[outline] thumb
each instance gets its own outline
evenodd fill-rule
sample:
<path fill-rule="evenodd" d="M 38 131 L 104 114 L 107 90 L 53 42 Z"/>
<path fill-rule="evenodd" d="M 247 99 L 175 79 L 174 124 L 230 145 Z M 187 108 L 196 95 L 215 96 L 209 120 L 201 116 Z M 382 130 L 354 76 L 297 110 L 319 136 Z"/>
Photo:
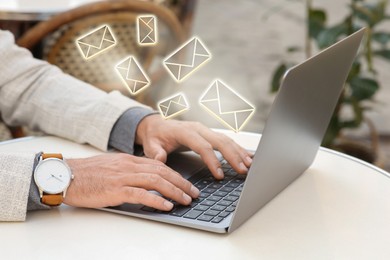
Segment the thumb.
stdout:
<path fill-rule="evenodd" d="M 154 142 L 153 143 L 149 143 L 145 146 L 144 144 L 144 152 L 147 157 L 153 159 L 160 161 L 164 163 L 166 162 L 167 158 L 167 153 L 163 147 L 159 144 Z"/>

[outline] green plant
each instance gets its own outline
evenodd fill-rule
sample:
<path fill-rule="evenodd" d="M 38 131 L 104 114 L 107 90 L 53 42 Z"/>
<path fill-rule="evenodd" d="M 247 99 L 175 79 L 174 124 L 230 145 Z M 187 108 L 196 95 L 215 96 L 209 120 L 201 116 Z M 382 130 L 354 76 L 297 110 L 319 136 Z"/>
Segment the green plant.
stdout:
<path fill-rule="evenodd" d="M 380 29 L 380 25 L 386 20 L 390 20 L 390 16 L 386 14 L 387 0 L 380 0 L 375 2 L 363 0 L 351 0 L 349 4 L 349 13 L 338 23 L 331 26 L 327 26 L 327 12 L 323 9 L 314 8 L 312 0 L 306 0 L 305 3 L 307 15 L 306 26 L 307 32 L 305 42 L 305 48 L 294 46 L 288 48 L 288 53 L 295 52 L 304 51 L 307 57 L 311 56 L 313 51 L 312 48 L 316 47 L 321 50 L 331 45 L 336 42 L 341 38 L 354 32 L 363 27 L 367 28 L 366 37 L 364 41 L 364 46 L 359 53 L 354 63 L 350 72 L 343 92 L 340 98 L 322 143 L 323 146 L 332 147 L 343 129 L 348 128 L 356 128 L 360 126 L 364 117 L 364 111 L 370 108 L 368 102 L 373 100 L 374 95 L 378 90 L 380 86 L 377 80 L 377 72 L 374 65 L 374 57 L 379 57 L 390 60 L 390 51 L 389 47 L 390 39 L 390 32 Z M 287 69 L 295 64 L 288 62 L 282 62 L 276 69 L 273 75 L 271 86 L 271 91 L 274 92 L 278 90 L 282 78 Z M 342 110 L 349 106 L 351 108 L 353 117 L 346 119 L 342 116 Z"/>

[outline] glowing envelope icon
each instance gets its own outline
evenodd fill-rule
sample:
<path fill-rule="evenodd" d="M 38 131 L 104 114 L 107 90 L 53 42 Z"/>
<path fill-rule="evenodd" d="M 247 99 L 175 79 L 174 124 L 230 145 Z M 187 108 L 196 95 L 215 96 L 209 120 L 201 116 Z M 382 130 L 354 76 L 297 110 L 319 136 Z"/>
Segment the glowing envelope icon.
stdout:
<path fill-rule="evenodd" d="M 137 61 L 134 56 L 129 56 L 117 64 L 115 68 L 121 79 L 128 89 L 131 95 L 136 95 L 142 91 L 150 85 L 150 80 L 149 78 Z"/>
<path fill-rule="evenodd" d="M 141 45 L 153 45 L 157 43 L 157 27 L 156 23 L 157 19 L 154 15 L 142 15 L 137 17 L 137 33 L 138 43 Z"/>
<path fill-rule="evenodd" d="M 161 115 L 166 119 L 171 118 L 183 113 L 189 109 L 189 105 L 184 95 L 185 94 L 179 93 L 163 100 L 158 103 L 158 108 L 160 112 Z"/>
<path fill-rule="evenodd" d="M 80 51 L 85 59 L 89 59 L 115 46 L 116 45 L 116 41 L 112 32 L 109 26 L 104 25 L 90 32 L 76 40 L 77 45 Z"/>
<path fill-rule="evenodd" d="M 177 82 L 181 82 L 184 80 L 197 70 L 203 65 L 211 59 L 211 54 L 206 48 L 204 44 L 198 38 L 194 37 L 180 47 L 173 53 L 165 59 L 163 63 L 165 67 L 171 75 Z"/>
<path fill-rule="evenodd" d="M 253 115 L 255 111 L 255 107 L 252 105 L 236 92 L 221 81 L 216 79 L 207 89 L 201 97 L 199 101 L 200 105 L 208 112 L 229 128 L 236 132 L 240 131 L 250 119 Z"/>

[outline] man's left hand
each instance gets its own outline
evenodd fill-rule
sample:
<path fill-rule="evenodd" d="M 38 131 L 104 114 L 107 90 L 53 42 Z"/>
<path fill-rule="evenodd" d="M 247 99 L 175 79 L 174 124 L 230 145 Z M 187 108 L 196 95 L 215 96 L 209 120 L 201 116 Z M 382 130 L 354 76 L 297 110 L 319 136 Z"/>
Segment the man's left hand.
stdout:
<path fill-rule="evenodd" d="M 212 173 L 215 178 L 222 179 L 224 176 L 220 163 L 213 150 L 218 150 L 234 169 L 240 174 L 246 174 L 252 162 L 251 154 L 224 134 L 218 133 L 211 130 L 200 123 L 194 122 L 171 120 L 163 120 L 160 115 L 150 115 L 141 120 L 136 131 L 136 144 L 143 145 L 144 153 L 149 158 L 158 160 L 165 163 L 167 159 L 168 154 L 176 150 L 190 149 L 199 154 Z"/>

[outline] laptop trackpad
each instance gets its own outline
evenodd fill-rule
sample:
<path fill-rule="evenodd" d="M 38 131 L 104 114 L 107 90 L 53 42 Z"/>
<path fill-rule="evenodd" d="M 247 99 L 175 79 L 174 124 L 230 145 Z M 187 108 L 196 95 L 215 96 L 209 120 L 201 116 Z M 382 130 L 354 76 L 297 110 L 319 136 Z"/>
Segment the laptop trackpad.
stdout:
<path fill-rule="evenodd" d="M 185 179 L 189 179 L 192 175 L 196 173 L 200 170 L 206 166 L 201 159 L 199 155 L 193 152 L 182 152 L 178 153 L 173 153 L 168 156 L 168 159 L 166 164 L 171 168 L 181 174 Z M 219 154 L 221 153 L 215 152 L 219 160 L 223 157 Z"/>

